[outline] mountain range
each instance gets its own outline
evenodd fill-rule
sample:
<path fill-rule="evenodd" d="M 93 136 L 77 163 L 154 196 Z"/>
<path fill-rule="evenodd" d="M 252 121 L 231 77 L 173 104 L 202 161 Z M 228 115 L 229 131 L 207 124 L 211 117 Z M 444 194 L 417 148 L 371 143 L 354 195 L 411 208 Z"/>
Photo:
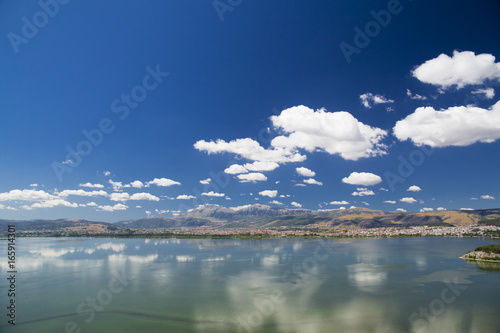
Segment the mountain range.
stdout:
<path fill-rule="evenodd" d="M 403 227 L 422 225 L 433 226 L 465 226 L 477 224 L 492 225 L 500 225 L 500 209 L 484 209 L 468 211 L 444 211 L 417 213 L 408 213 L 360 208 L 325 210 L 291 209 L 274 207 L 259 204 L 230 208 L 209 204 L 191 210 L 186 213 L 171 217 L 159 216 L 110 223 L 77 219 L 37 220 L 18 221 L 14 220 L 0 220 L 0 228 L 5 231 L 8 224 L 15 224 L 18 231 L 35 232 L 104 232 L 129 229 L 148 230 L 190 229 L 203 228 L 217 229 L 240 228 L 258 229 L 275 228 L 304 228 L 332 230 L 350 228 Z"/>

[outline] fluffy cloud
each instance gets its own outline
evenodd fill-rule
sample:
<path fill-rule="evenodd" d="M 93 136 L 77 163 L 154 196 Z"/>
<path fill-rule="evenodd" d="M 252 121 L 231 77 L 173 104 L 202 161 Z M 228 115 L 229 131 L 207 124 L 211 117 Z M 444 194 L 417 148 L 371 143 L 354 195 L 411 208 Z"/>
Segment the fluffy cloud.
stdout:
<path fill-rule="evenodd" d="M 232 164 L 232 165 L 224 170 L 225 173 L 228 174 L 238 174 L 247 173 L 248 171 L 246 168 L 241 165 L 237 164 Z"/>
<path fill-rule="evenodd" d="M 486 88 L 484 89 L 478 89 L 471 92 L 474 94 L 478 94 L 483 95 L 488 99 L 492 99 L 495 95 L 495 90 L 492 88 Z"/>
<path fill-rule="evenodd" d="M 298 208 L 300 208 L 303 206 L 299 203 L 295 202 L 291 202 L 291 205 Z"/>
<path fill-rule="evenodd" d="M 119 201 L 138 200 L 157 201 L 161 200 L 159 198 L 149 193 L 143 193 L 136 193 L 132 195 L 131 195 L 127 193 L 112 193 L 110 196 L 110 200 L 113 201 Z"/>
<path fill-rule="evenodd" d="M 388 200 L 386 201 L 384 201 L 384 203 L 395 204 L 396 204 L 396 201 Z"/>
<path fill-rule="evenodd" d="M 492 200 L 493 200 L 496 198 L 490 195 L 483 195 L 482 194 L 481 199 Z"/>
<path fill-rule="evenodd" d="M 187 195 L 183 194 L 184 195 L 179 195 L 175 198 L 177 199 L 182 200 L 187 200 L 196 198 L 196 197 L 191 195 Z"/>
<path fill-rule="evenodd" d="M 472 106 L 466 106 L 452 107 L 448 109 L 437 111 L 432 107 L 419 107 L 411 114 L 402 120 L 398 121 L 393 129 L 395 136 L 401 141 L 412 140 L 416 146 L 427 145 L 433 147 L 462 146 L 467 146 L 477 142 L 490 143 L 495 141 L 500 138 L 500 100 L 488 110 Z"/>
<path fill-rule="evenodd" d="M 275 198 L 277 195 L 278 191 L 276 190 L 263 190 L 265 191 L 261 191 L 258 193 L 262 196 L 267 196 L 271 198 Z"/>
<path fill-rule="evenodd" d="M 313 177 L 317 174 L 315 172 L 307 168 L 303 167 L 298 167 L 297 166 L 296 171 L 300 176 L 307 177 Z"/>
<path fill-rule="evenodd" d="M 360 99 L 363 106 L 367 108 L 372 108 L 373 105 L 377 104 L 381 104 L 394 103 L 394 100 L 388 99 L 381 95 L 374 95 L 371 93 L 366 93 L 361 95 L 360 94 Z"/>
<path fill-rule="evenodd" d="M 357 190 L 351 194 L 354 196 L 364 196 L 375 195 L 375 193 L 371 190 L 366 189 L 368 188 L 357 188 Z"/>
<path fill-rule="evenodd" d="M 20 190 L 16 189 L 8 192 L 0 193 L 0 201 L 11 201 L 15 200 L 28 201 L 41 201 L 45 200 L 56 199 L 57 197 L 42 190 L 34 190 L 28 189 Z"/>
<path fill-rule="evenodd" d="M 129 185 L 132 187 L 137 188 L 141 188 L 145 186 L 141 181 L 137 180 L 132 182 Z"/>
<path fill-rule="evenodd" d="M 203 196 L 218 197 L 223 197 L 226 195 L 223 193 L 219 193 L 212 191 L 208 192 L 203 192 L 202 194 Z"/>
<path fill-rule="evenodd" d="M 112 186 L 114 191 L 120 191 L 123 186 L 122 182 L 114 182 L 114 181 L 110 179 L 109 181 L 108 181 L 111 186 Z"/>
<path fill-rule="evenodd" d="M 447 209 L 443 207 L 439 207 L 435 210 L 439 211 L 443 211 L 447 210 Z"/>
<path fill-rule="evenodd" d="M 264 174 L 260 173 L 250 173 L 246 174 L 241 174 L 237 176 L 240 182 L 252 182 L 263 181 L 267 181 L 267 177 Z"/>
<path fill-rule="evenodd" d="M 382 178 L 379 176 L 372 173 L 363 172 L 357 173 L 359 172 L 352 172 L 348 177 L 344 177 L 341 182 L 354 185 L 360 185 L 369 186 L 377 184 L 381 182 L 382 182 Z"/>
<path fill-rule="evenodd" d="M 432 208 L 425 207 L 421 209 L 420 208 L 420 212 L 430 212 L 435 210 Z"/>
<path fill-rule="evenodd" d="M 74 208 L 78 207 L 78 204 L 69 202 L 65 200 L 61 199 L 53 199 L 44 201 L 38 203 L 38 202 L 31 205 L 31 208 L 50 208 L 58 206 L 70 207 Z"/>
<path fill-rule="evenodd" d="M 141 200 L 153 201 L 157 201 L 161 200 L 157 197 L 149 193 L 145 193 L 144 192 L 140 193 L 134 193 L 134 194 L 130 196 L 130 200 Z"/>
<path fill-rule="evenodd" d="M 419 186 L 413 185 L 411 186 L 406 190 L 409 191 L 416 192 L 421 191 L 421 188 Z"/>
<path fill-rule="evenodd" d="M 208 185 L 211 181 L 211 178 L 206 178 L 208 179 L 200 180 L 200 183 L 204 185 Z"/>
<path fill-rule="evenodd" d="M 426 100 L 427 98 L 427 97 L 417 94 L 412 94 L 410 90 L 408 88 L 407 91 L 407 96 L 411 97 L 410 98 L 410 99 L 417 100 Z"/>
<path fill-rule="evenodd" d="M 411 204 L 417 202 L 417 200 L 412 197 L 405 197 L 399 200 L 402 202 L 403 202 Z"/>
<path fill-rule="evenodd" d="M 85 191 L 80 189 L 78 190 L 64 190 L 58 194 L 61 197 L 66 197 L 70 195 L 83 196 L 106 196 L 109 194 L 108 193 L 102 190 L 96 191 Z"/>
<path fill-rule="evenodd" d="M 79 184 L 79 187 L 83 187 L 96 188 L 104 188 L 104 185 L 100 184 L 93 184 L 89 182 L 81 184 Z"/>
<path fill-rule="evenodd" d="M 272 200 L 274 201 L 270 201 L 269 203 L 277 205 L 284 205 L 284 204 L 276 200 Z"/>
<path fill-rule="evenodd" d="M 104 176 L 108 176 L 112 173 L 110 171 L 103 171 Z"/>
<path fill-rule="evenodd" d="M 481 84 L 489 80 L 496 80 L 500 79 L 500 64 L 495 62 L 495 57 L 490 54 L 483 54 L 475 55 L 475 53 L 470 51 L 454 51 L 452 58 L 445 54 L 441 54 L 436 58 L 427 61 L 418 67 L 412 72 L 413 76 L 422 82 L 438 86 L 443 89 L 455 86 L 458 88 L 462 88 L 467 85 L 474 85 Z"/>
<path fill-rule="evenodd" d="M 125 210 L 129 207 L 123 204 L 119 203 L 112 206 L 108 205 L 102 206 L 98 206 L 97 209 L 98 210 L 111 212 L 121 210 Z"/>
<path fill-rule="evenodd" d="M 460 210 L 465 211 L 472 211 L 475 209 L 471 208 L 460 208 Z"/>
<path fill-rule="evenodd" d="M 343 158 L 349 160 L 357 160 L 361 158 L 385 154 L 386 146 L 380 142 L 387 134 L 387 132 L 379 128 L 369 126 L 360 122 L 349 113 L 344 111 L 331 113 L 323 109 L 315 111 L 302 105 L 283 110 L 279 116 L 272 116 L 271 120 L 275 129 L 283 131 L 286 135 L 282 135 L 274 138 L 271 143 L 275 147 L 280 147 L 289 151 L 293 151 L 298 148 L 302 148 L 310 152 L 319 151 L 323 151 L 332 154 L 338 154 Z"/>
<path fill-rule="evenodd" d="M 346 201 L 333 201 L 331 202 L 330 203 L 330 204 L 335 205 L 346 205 L 350 203 Z"/>
<path fill-rule="evenodd" d="M 304 179 L 303 182 L 309 184 L 313 185 L 317 185 L 322 186 L 323 184 L 323 183 L 316 180 L 312 178 L 307 178 L 309 179 Z"/>
<path fill-rule="evenodd" d="M 152 181 L 147 182 L 147 185 L 154 185 L 163 187 L 167 187 L 175 185 L 181 185 L 181 183 L 170 179 L 164 178 L 156 178 Z"/>
<path fill-rule="evenodd" d="M 252 171 L 272 171 L 279 167 L 279 164 L 275 162 L 269 161 L 256 161 L 252 163 L 246 163 L 244 166 L 247 170 Z"/>
<path fill-rule="evenodd" d="M 194 145 L 195 149 L 209 153 L 207 154 L 220 153 L 232 153 L 244 158 L 254 161 L 275 162 L 279 163 L 292 162 L 300 162 L 306 160 L 305 156 L 280 147 L 276 147 L 273 149 L 265 149 L 255 140 L 248 138 L 244 138 L 242 139 L 238 139 L 227 142 L 220 139 L 208 142 L 204 140 L 197 141 Z"/>
<path fill-rule="evenodd" d="M 396 211 L 401 212 L 408 212 L 406 210 L 401 208 L 397 208 Z"/>

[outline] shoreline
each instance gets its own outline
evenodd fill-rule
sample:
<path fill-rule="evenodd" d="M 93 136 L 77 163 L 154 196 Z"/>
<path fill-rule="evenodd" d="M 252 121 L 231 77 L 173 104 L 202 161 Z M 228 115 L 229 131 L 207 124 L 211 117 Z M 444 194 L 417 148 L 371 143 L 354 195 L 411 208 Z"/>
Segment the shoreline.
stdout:
<path fill-rule="evenodd" d="M 467 253 L 462 256 L 458 257 L 469 262 L 493 262 L 500 263 L 500 254 L 495 253 L 491 252 L 477 251 L 473 251 Z"/>

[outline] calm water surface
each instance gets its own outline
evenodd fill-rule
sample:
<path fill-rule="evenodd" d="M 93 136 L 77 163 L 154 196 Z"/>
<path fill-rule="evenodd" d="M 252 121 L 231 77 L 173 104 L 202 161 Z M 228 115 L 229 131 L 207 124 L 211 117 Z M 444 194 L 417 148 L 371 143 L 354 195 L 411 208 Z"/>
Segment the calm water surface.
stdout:
<path fill-rule="evenodd" d="M 480 268 L 457 257 L 480 245 L 500 244 L 498 240 L 479 239 L 427 238 L 337 240 L 276 239 L 264 240 L 219 240 L 44 238 L 22 238 L 17 240 L 17 326 L 7 325 L 7 276 L 6 241 L 0 242 L 3 258 L 0 264 L 2 282 L 0 286 L 2 317 L 0 332 L 107 332 L 282 332 L 347 332 L 351 333 L 374 332 L 388 333 L 433 332 L 445 333 L 454 332 L 500 333 L 500 266 L 492 264 Z"/>

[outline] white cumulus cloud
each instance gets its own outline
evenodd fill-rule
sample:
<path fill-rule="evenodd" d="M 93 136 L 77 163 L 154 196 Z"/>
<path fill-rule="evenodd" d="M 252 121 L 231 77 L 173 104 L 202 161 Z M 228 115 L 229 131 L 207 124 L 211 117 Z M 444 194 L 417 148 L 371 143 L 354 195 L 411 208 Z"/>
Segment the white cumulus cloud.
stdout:
<path fill-rule="evenodd" d="M 467 85 L 475 85 L 482 84 L 489 80 L 500 80 L 500 64 L 495 62 L 495 57 L 491 54 L 476 54 L 470 51 L 454 51 L 452 57 L 442 54 L 435 58 L 429 60 L 420 65 L 412 72 L 413 76 L 422 82 L 438 86 L 443 89 L 455 86 L 459 89 Z"/>
<path fill-rule="evenodd" d="M 303 206 L 299 203 L 295 202 L 291 202 L 291 205 L 298 208 L 302 207 Z"/>
<path fill-rule="evenodd" d="M 482 194 L 481 199 L 492 200 L 493 200 L 496 198 L 490 195 L 483 195 Z"/>
<path fill-rule="evenodd" d="M 127 193 L 112 193 L 110 196 L 110 200 L 113 201 L 119 201 L 138 200 L 157 201 L 161 200 L 159 198 L 149 193 L 143 193 L 145 192 L 141 193 L 136 193 L 131 195 Z"/>
<path fill-rule="evenodd" d="M 334 201 L 330 202 L 330 204 L 335 205 L 346 205 L 350 203 L 348 202 L 344 200 L 345 201 Z"/>
<path fill-rule="evenodd" d="M 484 95 L 487 99 L 492 99 L 495 95 L 495 90 L 492 88 L 486 88 L 484 89 L 478 89 L 471 92 L 474 94 Z"/>
<path fill-rule="evenodd" d="M 286 135 L 281 135 L 274 138 L 271 143 L 275 147 L 280 147 L 292 152 L 298 148 L 302 148 L 310 152 L 321 151 L 331 154 L 337 154 L 348 160 L 356 160 L 367 157 L 385 154 L 386 146 L 381 143 L 387 132 L 379 128 L 369 126 L 360 122 L 348 112 L 327 112 L 324 108 L 316 111 L 302 105 L 283 110 L 280 115 L 270 117 L 275 129 L 283 131 Z"/>
<path fill-rule="evenodd" d="M 50 199 L 52 200 L 48 200 L 40 202 L 35 203 L 30 206 L 33 208 L 50 208 L 58 206 L 69 207 L 75 208 L 78 207 L 78 204 L 69 202 L 65 200 L 61 199 Z"/>
<path fill-rule="evenodd" d="M 266 196 L 271 198 L 275 198 L 277 196 L 278 192 L 277 190 L 264 190 L 259 192 L 259 194 L 262 196 Z"/>
<path fill-rule="evenodd" d="M 307 168 L 303 167 L 298 167 L 297 166 L 296 171 L 300 176 L 307 177 L 313 177 L 317 174 L 315 172 Z"/>
<path fill-rule="evenodd" d="M 385 201 L 384 202 L 384 203 L 395 204 L 396 204 L 396 201 L 391 200 L 387 200 Z"/>
<path fill-rule="evenodd" d="M 123 204 L 119 203 L 112 206 L 108 205 L 100 206 L 97 207 L 97 210 L 112 212 L 115 211 L 125 210 L 129 207 Z"/>
<path fill-rule="evenodd" d="M 271 161 L 256 161 L 252 163 L 247 163 L 243 166 L 248 170 L 251 171 L 272 171 L 279 167 L 279 164 L 275 162 Z"/>
<path fill-rule="evenodd" d="M 322 186 L 323 184 L 323 183 L 312 178 L 307 178 L 309 179 L 304 179 L 303 182 L 309 184 L 313 185 L 317 185 Z"/>
<path fill-rule="evenodd" d="M 140 182 L 142 181 L 137 180 L 132 182 L 129 185 L 132 187 L 137 188 L 141 188 L 145 186 L 144 183 Z"/>
<path fill-rule="evenodd" d="M 89 182 L 81 184 L 79 184 L 79 187 L 83 187 L 96 188 L 104 188 L 104 185 L 100 184 L 93 184 Z"/>
<path fill-rule="evenodd" d="M 266 149 L 259 144 L 259 142 L 249 138 L 241 138 L 243 139 L 238 139 L 227 142 L 220 139 L 208 142 L 204 140 L 197 141 L 194 145 L 195 149 L 209 153 L 207 154 L 222 153 L 232 153 L 244 158 L 254 161 L 262 161 L 282 163 L 289 162 L 300 162 L 306 160 L 305 156 L 280 147 L 276 147 L 272 149 Z"/>
<path fill-rule="evenodd" d="M 206 178 L 208 179 L 200 180 L 200 183 L 204 185 L 208 185 L 211 181 L 211 178 Z"/>
<path fill-rule="evenodd" d="M 426 145 L 433 147 L 462 146 L 467 146 L 478 142 L 491 143 L 500 138 L 500 100 L 488 110 L 472 106 L 460 106 L 438 111 L 431 107 L 419 107 L 414 112 L 403 119 L 397 122 L 393 129 L 395 136 L 401 141 L 405 141 L 409 139 L 417 146 Z"/>
<path fill-rule="evenodd" d="M 403 202 L 411 204 L 417 202 L 417 200 L 412 197 L 405 197 L 399 200 L 402 202 Z"/>
<path fill-rule="evenodd" d="M 413 185 L 411 186 L 406 190 L 409 191 L 416 192 L 421 191 L 421 188 L 419 186 Z"/>
<path fill-rule="evenodd" d="M 363 106 L 367 108 L 372 108 L 373 105 L 377 104 L 381 104 L 394 103 L 394 100 L 389 99 L 381 95 L 375 95 L 371 93 L 366 93 L 361 95 L 360 94 L 360 99 Z"/>
<path fill-rule="evenodd" d="M 356 188 L 358 189 L 351 194 L 354 196 L 366 196 L 375 195 L 375 193 L 371 190 L 366 189 L 368 188 Z"/>
<path fill-rule="evenodd" d="M 28 189 L 20 190 L 16 189 L 8 192 L 0 193 L 0 201 L 10 201 L 14 200 L 29 201 L 39 201 L 53 199 L 58 198 L 53 195 L 42 190 L 36 190 Z"/>
<path fill-rule="evenodd" d="M 267 177 L 263 174 L 262 173 L 254 172 L 255 173 L 241 174 L 236 177 L 238 178 L 240 182 L 252 182 L 263 181 L 267 181 Z"/>
<path fill-rule="evenodd" d="M 417 94 L 412 94 L 412 93 L 408 88 L 407 90 L 407 96 L 411 97 L 410 98 L 410 99 L 417 100 L 427 100 L 427 97 Z"/>
<path fill-rule="evenodd" d="M 364 172 L 352 172 L 348 177 L 344 177 L 341 182 L 354 185 L 361 185 L 368 186 L 377 184 L 381 182 L 382 182 L 382 178 L 379 176 L 372 173 Z"/>
<path fill-rule="evenodd" d="M 164 178 L 155 178 L 154 180 L 147 182 L 147 185 L 154 185 L 163 187 L 167 187 L 175 185 L 181 185 L 181 183 L 170 179 Z"/>
<path fill-rule="evenodd" d="M 182 195 L 178 195 L 176 198 L 176 199 L 183 200 L 187 200 L 196 198 L 195 196 L 183 194 Z"/>
<path fill-rule="evenodd" d="M 208 192 L 203 192 L 202 194 L 203 196 L 218 197 L 223 197 L 226 195 L 223 193 L 219 193 L 212 191 Z"/>
<path fill-rule="evenodd" d="M 238 174 L 247 173 L 248 171 L 244 166 L 237 164 L 232 164 L 232 165 L 224 170 L 225 173 L 228 174 Z"/>
<path fill-rule="evenodd" d="M 70 195 L 83 196 L 106 196 L 109 194 L 108 193 L 102 190 L 90 191 L 85 191 L 81 189 L 77 190 L 65 190 L 61 191 L 58 195 L 61 197 L 66 197 Z"/>

